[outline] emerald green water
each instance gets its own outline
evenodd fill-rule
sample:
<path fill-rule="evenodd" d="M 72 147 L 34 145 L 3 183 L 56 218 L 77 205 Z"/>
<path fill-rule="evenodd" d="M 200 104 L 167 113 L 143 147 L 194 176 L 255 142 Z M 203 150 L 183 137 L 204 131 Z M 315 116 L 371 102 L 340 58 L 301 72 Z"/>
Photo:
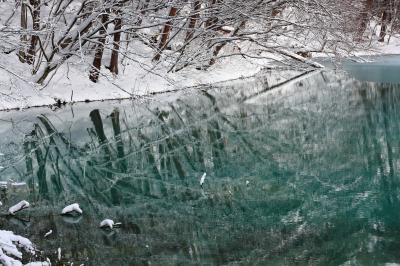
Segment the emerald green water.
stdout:
<path fill-rule="evenodd" d="M 0 229 L 7 229 L 28 237 L 43 251 L 41 258 L 49 258 L 56 265 L 146 265 L 382 265 L 400 262 L 400 85 L 393 83 L 361 82 L 343 73 L 326 71 L 313 73 L 274 90 L 268 90 L 271 80 L 268 76 L 224 86 L 164 95 L 132 102 L 112 102 L 72 105 L 53 111 L 46 108 L 0 113 L 0 165 L 5 166 L 0 172 L 0 180 L 25 181 L 28 185 L 1 190 L 2 214 L 11 205 L 25 198 L 34 206 L 14 217 L 0 215 Z M 79 202 L 84 212 L 80 217 L 64 217 L 59 214 L 64 205 Z M 100 230 L 97 225 L 106 217 L 123 224 L 112 231 Z M 199 178 L 206 171 L 207 177 L 202 190 L 199 184 Z M 56 257 L 59 246 L 62 251 L 61 262 Z M 46 238 L 42 236 L 51 229 L 54 233 Z"/>

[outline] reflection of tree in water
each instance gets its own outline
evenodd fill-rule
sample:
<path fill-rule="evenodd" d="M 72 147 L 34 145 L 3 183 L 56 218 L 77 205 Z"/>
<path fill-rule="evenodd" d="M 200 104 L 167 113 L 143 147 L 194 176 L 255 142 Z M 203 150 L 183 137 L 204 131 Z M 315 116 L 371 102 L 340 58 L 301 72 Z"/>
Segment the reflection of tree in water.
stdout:
<path fill-rule="evenodd" d="M 361 261 L 364 255 L 368 259 L 369 235 L 386 236 L 382 228 L 397 236 L 395 216 L 398 211 L 397 147 L 399 147 L 398 86 L 369 87 L 366 83 L 358 89 L 340 91 L 329 85 L 333 77 L 322 73 L 317 79 L 328 89 L 309 92 L 307 96 L 293 101 L 285 99 L 288 104 L 245 103 L 242 97 L 209 91 L 197 93 L 195 97 L 183 97 L 172 103 L 156 107 L 144 105 L 133 109 L 116 109 L 107 115 L 96 109 L 90 112 L 86 143 L 77 144 L 64 132 L 59 132 L 47 116 L 39 116 L 33 131 L 26 135 L 24 142 L 25 162 L 16 168 L 29 184 L 30 201 L 37 205 L 29 226 L 19 227 L 34 236 L 38 244 L 53 251 L 66 244 L 65 253 L 72 261 L 83 262 L 87 256 L 93 264 L 106 264 L 113 259 L 125 264 L 146 264 L 149 260 L 154 264 L 190 264 L 205 263 L 222 264 L 235 261 L 247 264 L 279 264 L 283 263 L 340 264 L 354 257 Z M 56 213 L 66 202 L 80 201 L 86 214 L 78 220 L 65 221 Z M 106 216 L 123 223 L 123 227 L 115 234 L 104 233 L 96 228 L 97 223 Z M 200 189 L 198 179 L 205 170 L 208 174 L 204 192 Z M 59 237 L 43 240 L 42 235 L 51 227 Z M 300 96 L 314 85 L 305 82 L 297 88 Z M 376 256 L 376 263 L 383 262 L 385 256 Z M 398 255 L 386 251 L 387 256 L 396 259 Z M 351 235 L 353 241 L 342 241 Z M 391 241 L 393 249 L 398 243 Z"/>
<path fill-rule="evenodd" d="M 378 86 L 364 85 L 363 90 L 359 90 L 365 112 L 365 118 L 363 126 L 362 140 L 364 147 L 366 160 L 365 169 L 369 177 L 369 186 L 373 188 L 376 192 L 375 198 L 376 202 L 376 206 L 371 212 L 372 220 L 374 229 L 370 230 L 372 235 L 379 237 L 380 241 L 375 244 L 380 251 L 380 257 L 385 258 L 398 259 L 398 255 L 396 251 L 400 248 L 400 243 L 399 239 L 400 233 L 398 214 L 400 210 L 399 198 L 400 194 L 399 177 L 398 169 L 400 160 L 398 150 L 400 146 L 399 131 L 400 127 L 399 104 L 400 96 L 399 85 L 387 84 Z"/>
<path fill-rule="evenodd" d="M 87 129 L 91 141 L 78 147 L 69 141 L 65 134 L 57 130 L 46 116 L 40 116 L 34 130 L 26 136 L 24 144 L 26 155 L 25 175 L 29 181 L 31 200 L 41 206 L 50 202 L 59 208 L 61 202 L 74 200 L 86 203 L 86 209 L 90 209 L 93 217 L 85 217 L 71 228 L 58 224 L 63 220 L 52 216 L 56 223 L 51 224 L 62 230 L 65 238 L 71 241 L 80 239 L 80 246 L 92 247 L 97 229 L 92 226 L 98 222 L 92 220 L 100 212 L 113 213 L 125 226 L 121 230 L 132 230 L 131 239 L 137 239 L 136 233 L 141 232 L 140 236 L 152 238 L 146 241 L 154 244 L 155 252 L 170 253 L 191 251 L 192 256 L 198 256 L 202 253 L 218 258 L 209 242 L 217 229 L 222 227 L 226 230 L 238 208 L 244 208 L 239 201 L 235 202 L 231 191 L 242 194 L 244 179 L 236 181 L 219 174 L 227 180 L 217 181 L 208 191 L 212 196 L 208 197 L 200 190 L 198 178 L 205 170 L 212 176 L 224 167 L 229 168 L 229 154 L 225 149 L 225 143 L 228 143 L 223 124 L 228 120 L 221 114 L 213 118 L 212 110 L 208 113 L 194 108 L 188 112 L 190 106 L 182 101 L 182 105 L 169 105 L 164 109 L 146 109 L 150 122 L 132 127 L 127 120 L 119 119 L 121 113 L 115 109 L 107 118 L 102 118 L 99 110 L 94 110 L 89 114 L 93 125 Z M 87 240 L 83 240 L 76 234 L 86 227 L 93 227 L 83 235 Z M 106 135 L 108 123 L 103 121 L 111 119 L 113 135 Z M 143 249 L 143 243 L 129 243 L 132 245 Z M 71 252 L 75 258 L 83 257 L 81 253 Z M 192 235 L 200 229 L 198 238 Z M 119 206 L 113 210 L 106 207 Z M 42 225 L 44 231 L 50 227 Z M 240 145 L 233 148 L 238 152 Z M 215 210 L 208 214 L 210 208 Z M 95 250 L 88 250 L 90 254 Z M 246 207 L 246 212 L 251 210 Z"/>

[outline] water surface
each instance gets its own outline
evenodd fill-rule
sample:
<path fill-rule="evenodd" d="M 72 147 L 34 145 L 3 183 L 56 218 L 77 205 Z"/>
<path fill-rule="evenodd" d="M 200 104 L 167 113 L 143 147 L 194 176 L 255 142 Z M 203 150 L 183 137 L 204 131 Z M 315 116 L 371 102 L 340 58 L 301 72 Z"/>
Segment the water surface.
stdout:
<path fill-rule="evenodd" d="M 59 266 L 68 263 L 91 265 L 384 265 L 388 263 L 400 263 L 400 87 L 393 83 L 360 81 L 342 72 L 324 71 L 309 74 L 303 79 L 290 82 L 271 91 L 271 76 L 265 76 L 225 86 L 162 96 L 140 101 L 78 104 L 53 111 L 43 108 L 20 112 L 0 113 L 0 151 L 5 154 L 0 159 L 0 180 L 26 181 L 26 186 L 16 187 L 11 184 L 1 190 L 2 212 L 19 200 L 26 199 L 34 206 L 12 218 L 3 214 L 0 218 L 1 227 L 28 237 L 43 251 L 42 258 L 48 257 Z M 81 216 L 65 217 L 58 215 L 64 206 L 78 201 L 85 213 Z M 98 224 L 106 217 L 122 223 L 121 227 L 111 231 L 98 229 Z M 202 189 L 199 184 L 199 178 L 205 171 L 208 175 Z M 61 262 L 56 258 L 59 246 L 62 251 Z M 54 233 L 46 238 L 42 236 L 51 229 Z"/>

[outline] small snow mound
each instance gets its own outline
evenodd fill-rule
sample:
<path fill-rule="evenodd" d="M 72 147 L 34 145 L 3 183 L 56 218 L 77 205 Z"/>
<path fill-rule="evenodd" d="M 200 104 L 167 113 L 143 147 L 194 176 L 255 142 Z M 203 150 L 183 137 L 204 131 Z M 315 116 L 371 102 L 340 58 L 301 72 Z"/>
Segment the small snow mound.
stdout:
<path fill-rule="evenodd" d="M 106 228 L 107 227 L 111 229 L 113 229 L 114 223 L 114 221 L 110 219 L 106 219 L 104 220 L 100 223 L 100 227 L 102 228 Z"/>
<path fill-rule="evenodd" d="M 30 206 L 29 202 L 28 202 L 24 200 L 22 201 L 21 201 L 15 205 L 9 208 L 8 212 L 12 215 L 13 215 L 17 212 L 27 208 Z"/>
<path fill-rule="evenodd" d="M 74 203 L 74 204 L 69 205 L 64 208 L 63 209 L 61 213 L 62 214 L 68 214 L 74 212 L 81 214 L 83 213 L 83 212 L 78 203 Z"/>

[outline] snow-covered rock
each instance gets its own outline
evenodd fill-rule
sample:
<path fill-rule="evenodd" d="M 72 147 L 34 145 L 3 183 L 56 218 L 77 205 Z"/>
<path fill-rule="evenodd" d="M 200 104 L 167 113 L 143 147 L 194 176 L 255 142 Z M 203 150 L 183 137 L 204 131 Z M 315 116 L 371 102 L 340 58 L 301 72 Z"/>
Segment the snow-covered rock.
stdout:
<path fill-rule="evenodd" d="M 100 227 L 105 228 L 106 228 L 109 227 L 107 228 L 113 229 L 114 225 L 114 221 L 110 219 L 106 219 L 104 220 L 100 223 Z"/>
<path fill-rule="evenodd" d="M 32 242 L 28 239 L 21 236 L 17 235 L 10 231 L 0 230 L 0 261 L 1 265 L 8 266 L 22 266 L 22 264 L 18 259 L 22 259 L 22 252 L 17 248 L 22 248 L 27 252 L 31 254 L 35 254 L 35 250 Z"/>
<path fill-rule="evenodd" d="M 13 215 L 17 212 L 27 208 L 30 206 L 29 202 L 28 202 L 24 200 L 22 201 L 21 201 L 15 205 L 9 208 L 8 212 L 12 215 Z"/>
<path fill-rule="evenodd" d="M 83 212 L 78 203 L 74 203 L 74 204 L 69 205 L 63 208 L 62 212 L 60 213 L 62 214 L 66 214 L 75 213 L 73 212 L 77 213 L 82 214 Z"/>
<path fill-rule="evenodd" d="M 8 256 L 0 249 L 0 261 L 1 265 L 8 266 L 22 266 L 22 263 Z"/>

